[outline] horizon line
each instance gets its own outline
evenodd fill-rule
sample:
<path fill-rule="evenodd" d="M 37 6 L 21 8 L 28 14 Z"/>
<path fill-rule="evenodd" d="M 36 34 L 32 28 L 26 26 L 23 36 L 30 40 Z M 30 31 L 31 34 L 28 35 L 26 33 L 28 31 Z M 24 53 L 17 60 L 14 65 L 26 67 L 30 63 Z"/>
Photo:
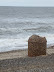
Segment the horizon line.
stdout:
<path fill-rule="evenodd" d="M 10 6 L 6 5 L 6 6 L 5 5 L 3 6 L 1 5 L 0 7 L 49 7 L 54 7 L 54 6 Z"/>

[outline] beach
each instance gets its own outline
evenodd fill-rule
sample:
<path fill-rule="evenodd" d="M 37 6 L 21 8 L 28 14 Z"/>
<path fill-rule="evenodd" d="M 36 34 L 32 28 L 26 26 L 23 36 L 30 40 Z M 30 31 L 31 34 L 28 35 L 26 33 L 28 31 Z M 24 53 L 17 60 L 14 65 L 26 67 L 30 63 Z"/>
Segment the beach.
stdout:
<path fill-rule="evenodd" d="M 0 72 L 54 72 L 54 7 L 20 7 L 12 6 L 14 7 L 10 6 L 0 6 Z M 46 55 L 44 55 L 33 57 L 28 57 L 28 40 L 30 36 L 35 35 L 33 34 L 43 37 L 45 37 L 47 41 L 47 44 Z"/>
<path fill-rule="evenodd" d="M 17 50 L 13 51 L 5 52 L 0 53 L 0 72 L 54 72 L 54 46 L 50 46 L 52 47 L 47 48 L 46 53 L 47 51 L 46 55 L 44 55 L 33 57 L 28 57 L 28 50 L 27 49 L 23 50 Z"/>

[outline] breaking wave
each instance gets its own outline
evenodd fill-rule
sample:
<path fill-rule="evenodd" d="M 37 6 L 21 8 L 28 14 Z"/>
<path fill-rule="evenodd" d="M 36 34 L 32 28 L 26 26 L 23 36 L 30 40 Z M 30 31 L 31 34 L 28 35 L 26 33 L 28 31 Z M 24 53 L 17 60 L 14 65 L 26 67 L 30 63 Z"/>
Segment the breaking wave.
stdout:
<path fill-rule="evenodd" d="M 46 26 L 44 27 L 32 28 L 22 29 L 26 31 L 31 31 L 42 32 L 49 32 L 47 33 L 52 32 L 54 32 L 54 27 L 50 26 Z"/>

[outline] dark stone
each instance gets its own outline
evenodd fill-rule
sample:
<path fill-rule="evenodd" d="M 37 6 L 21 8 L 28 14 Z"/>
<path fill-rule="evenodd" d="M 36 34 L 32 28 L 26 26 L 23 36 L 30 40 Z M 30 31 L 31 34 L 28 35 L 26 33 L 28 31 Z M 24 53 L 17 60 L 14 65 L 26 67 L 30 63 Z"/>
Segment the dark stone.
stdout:
<path fill-rule="evenodd" d="M 28 56 L 31 57 L 42 55 L 46 55 L 46 42 L 47 42 L 45 37 L 41 37 L 37 35 L 33 35 L 29 38 L 28 43 Z"/>

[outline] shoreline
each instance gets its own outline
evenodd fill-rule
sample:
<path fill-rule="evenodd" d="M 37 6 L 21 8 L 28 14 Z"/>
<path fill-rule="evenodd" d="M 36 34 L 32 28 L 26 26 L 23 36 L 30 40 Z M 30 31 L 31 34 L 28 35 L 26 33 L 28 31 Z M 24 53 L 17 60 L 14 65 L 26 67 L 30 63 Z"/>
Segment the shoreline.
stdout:
<path fill-rule="evenodd" d="M 11 51 L 0 52 L 0 54 L 3 53 L 15 52 L 16 51 L 17 52 L 18 51 L 27 50 L 29 48 L 25 48 L 23 49 L 22 47 L 22 49 L 10 50 Z M 54 43 L 50 44 L 48 44 L 47 47 L 47 49 L 51 49 L 54 48 Z"/>
<path fill-rule="evenodd" d="M 25 50 L 24 51 L 29 49 L 27 48 L 25 49 L 20 49 L 8 51 L 2 52 L 0 52 L 0 54 L 3 53 L 8 53 L 13 52 L 11 53 L 21 51 Z M 48 46 L 47 49 L 54 49 L 54 43 L 52 46 L 52 44 Z"/>
<path fill-rule="evenodd" d="M 23 57 L 27 57 L 28 56 L 28 49 L 19 49 L 19 50 L 12 50 L 12 51 L 7 51 L 7 52 L 0 52 L 0 60 L 5 60 L 5 59 L 13 59 L 13 58 L 23 58 Z M 50 55 L 54 53 L 54 46 L 51 46 L 46 49 L 46 55 L 45 56 L 47 56 Z M 44 56 L 44 55 L 43 55 Z"/>

